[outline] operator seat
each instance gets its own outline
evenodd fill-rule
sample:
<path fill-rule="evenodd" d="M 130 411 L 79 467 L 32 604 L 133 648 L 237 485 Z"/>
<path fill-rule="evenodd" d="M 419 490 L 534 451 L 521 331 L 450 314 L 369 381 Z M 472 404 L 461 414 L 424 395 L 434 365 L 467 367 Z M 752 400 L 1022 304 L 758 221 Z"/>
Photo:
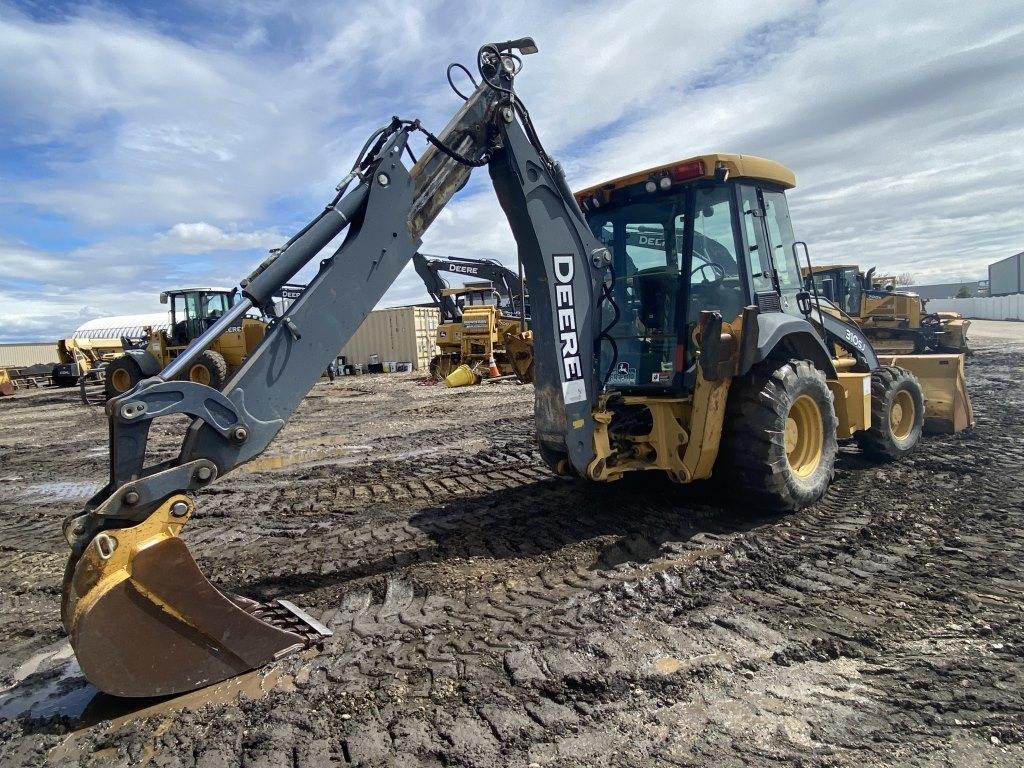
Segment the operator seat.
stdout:
<path fill-rule="evenodd" d="M 693 248 L 693 269 L 698 270 L 702 262 L 715 265 L 725 273 L 723 279 L 711 279 L 717 274 L 710 266 L 691 275 L 689 319 L 693 323 L 703 310 L 716 310 L 721 313 L 724 321 L 729 322 L 742 313 L 744 304 L 737 263 L 731 252 L 718 241 L 695 232 Z"/>

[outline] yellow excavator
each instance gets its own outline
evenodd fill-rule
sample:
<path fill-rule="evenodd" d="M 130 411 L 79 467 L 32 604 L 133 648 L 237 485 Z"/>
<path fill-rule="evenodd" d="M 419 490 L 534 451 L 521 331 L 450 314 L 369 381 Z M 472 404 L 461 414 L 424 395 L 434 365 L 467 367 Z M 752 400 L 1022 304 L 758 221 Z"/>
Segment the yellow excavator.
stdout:
<path fill-rule="evenodd" d="M 896 290 L 894 277 L 876 277 L 874 267 L 863 273 L 857 265 L 818 265 L 804 271 L 808 289 L 816 292 L 828 305 L 856 322 L 878 351 L 893 353 L 970 353 L 966 336 L 971 322 L 956 312 L 926 312 L 926 302 L 913 292 Z"/>
<path fill-rule="evenodd" d="M 796 184 L 792 171 L 773 161 L 742 155 L 708 154 L 648 169 L 572 194 L 559 164 L 547 154 L 514 84 L 526 55 L 537 52 L 531 38 L 484 45 L 476 57 L 481 82 L 438 135 L 426 130 L 418 120 L 394 118 L 371 135 L 330 203 L 311 222 L 241 282 L 241 297 L 163 369 L 107 403 L 111 469 L 108 484 L 63 524 L 71 552 L 63 586 L 62 619 L 82 671 L 100 690 L 122 696 L 163 696 L 209 685 L 318 642 L 331 631 L 288 601 L 262 603 L 221 592 L 204 577 L 178 534 L 196 510 L 194 494 L 264 450 L 336 354 L 418 250 L 423 234 L 475 168 L 486 168 L 518 246 L 531 303 L 535 397 L 535 431 L 541 458 L 553 472 L 583 481 L 608 482 L 634 471 L 659 471 L 681 484 L 720 474 L 743 504 L 792 511 L 816 502 L 830 487 L 840 440 L 854 440 L 866 455 L 880 461 L 898 460 L 913 450 L 925 428 L 954 432 L 973 423 L 959 355 L 878 357 L 857 326 L 821 310 L 800 277 L 808 257 L 790 222 L 785 192 Z M 319 266 L 316 276 L 286 310 L 272 319 L 261 342 L 220 388 L 182 377 L 183 372 L 252 308 L 266 308 L 275 290 L 311 262 Z M 176 458 L 146 465 L 147 438 L 153 421 L 182 414 L 191 418 Z M 409 168 L 404 160 L 411 136 L 424 134 L 428 145 Z M 319 253 L 340 234 L 343 243 L 325 256 Z"/>
<path fill-rule="evenodd" d="M 528 330 L 529 312 L 528 298 L 521 278 L 497 261 L 462 257 L 437 257 L 418 253 L 413 256 L 413 264 L 440 314 L 436 340 L 440 353 L 430 360 L 429 369 L 434 380 L 444 380 L 461 365 L 467 365 L 470 369 L 487 368 L 491 360 L 501 375 L 515 375 L 523 384 L 532 382 L 532 333 Z M 441 276 L 441 272 L 475 279 L 461 286 L 451 287 Z"/>

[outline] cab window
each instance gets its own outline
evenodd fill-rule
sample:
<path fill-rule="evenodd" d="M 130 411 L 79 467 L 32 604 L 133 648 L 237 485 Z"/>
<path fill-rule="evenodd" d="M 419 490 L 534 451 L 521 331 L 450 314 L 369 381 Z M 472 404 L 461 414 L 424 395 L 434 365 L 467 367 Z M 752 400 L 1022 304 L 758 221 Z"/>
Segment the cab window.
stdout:
<path fill-rule="evenodd" d="M 774 290 L 771 272 L 771 266 L 767 253 L 767 247 L 756 213 L 761 210 L 755 187 L 742 186 L 741 191 L 742 219 L 744 224 L 753 289 L 755 293 L 769 292 Z"/>
<path fill-rule="evenodd" d="M 765 217 L 773 260 L 779 278 L 780 288 L 783 292 L 800 290 L 802 282 L 800 270 L 793 249 L 795 238 L 786 200 L 784 193 L 780 192 L 763 191 Z"/>
<path fill-rule="evenodd" d="M 696 322 L 702 310 L 718 310 L 727 322 L 733 320 L 742 310 L 744 303 L 737 257 L 738 251 L 733 223 L 733 195 L 731 187 L 717 186 L 708 188 L 697 188 L 695 195 L 692 255 L 690 265 L 690 300 L 687 318 L 689 323 Z"/>

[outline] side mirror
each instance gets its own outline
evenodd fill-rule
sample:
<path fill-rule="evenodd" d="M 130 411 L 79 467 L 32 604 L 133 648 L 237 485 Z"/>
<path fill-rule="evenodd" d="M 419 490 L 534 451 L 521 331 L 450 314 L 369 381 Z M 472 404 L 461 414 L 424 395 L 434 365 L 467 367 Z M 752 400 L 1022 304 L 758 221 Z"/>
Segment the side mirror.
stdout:
<path fill-rule="evenodd" d="M 159 295 L 159 302 L 162 304 L 167 304 L 168 302 L 168 294 L 162 291 Z"/>

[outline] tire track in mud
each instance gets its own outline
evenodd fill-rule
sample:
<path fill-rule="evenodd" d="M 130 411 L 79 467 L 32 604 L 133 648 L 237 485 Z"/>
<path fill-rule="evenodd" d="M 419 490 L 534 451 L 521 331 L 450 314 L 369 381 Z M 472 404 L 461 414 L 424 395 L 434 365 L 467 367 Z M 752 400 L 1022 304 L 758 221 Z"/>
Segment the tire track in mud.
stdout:
<path fill-rule="evenodd" d="M 165 718 L 158 740 L 168 764 L 348 764 L 589 764 L 902 765 L 930 760 L 936 753 L 999 765 L 1019 765 L 1022 734 L 1021 609 L 1021 492 L 1017 487 L 1024 451 L 1013 430 L 1024 414 L 1024 389 L 1012 373 L 1020 356 L 985 352 L 973 360 L 969 376 L 980 428 L 966 435 L 930 439 L 908 462 L 876 467 L 844 448 L 835 483 L 822 503 L 785 518 L 721 507 L 711 486 L 676 487 L 644 477 L 598 488 L 557 480 L 539 466 L 528 428 L 487 438 L 487 448 L 464 457 L 441 451 L 407 459 L 367 458 L 365 465 L 317 466 L 233 476 L 199 500 L 201 512 L 185 532 L 206 573 L 246 594 L 291 596 L 337 629 L 317 656 L 285 659 L 277 667 L 291 684 L 265 699 Z M 133 755 L 152 742 L 154 720 L 88 736 L 97 747 L 117 744 Z M 440 444 L 442 430 L 423 430 L 418 441 Z"/>

